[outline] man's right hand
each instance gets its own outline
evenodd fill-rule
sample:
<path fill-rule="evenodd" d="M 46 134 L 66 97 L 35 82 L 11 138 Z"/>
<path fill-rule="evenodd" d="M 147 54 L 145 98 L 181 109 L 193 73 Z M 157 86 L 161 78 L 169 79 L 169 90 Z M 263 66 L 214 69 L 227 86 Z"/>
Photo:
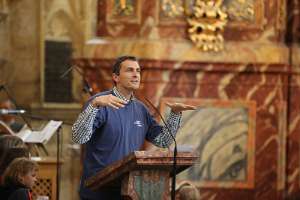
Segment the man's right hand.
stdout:
<path fill-rule="evenodd" d="M 127 102 L 111 94 L 107 95 L 99 96 L 93 99 L 91 103 L 93 107 L 98 108 L 96 107 L 109 106 L 113 108 L 118 109 L 124 107 Z"/>

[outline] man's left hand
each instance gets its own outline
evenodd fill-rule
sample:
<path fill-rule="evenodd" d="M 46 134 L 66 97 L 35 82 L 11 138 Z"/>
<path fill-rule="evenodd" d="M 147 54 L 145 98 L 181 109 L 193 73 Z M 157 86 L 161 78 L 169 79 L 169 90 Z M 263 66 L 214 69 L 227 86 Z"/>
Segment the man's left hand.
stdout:
<path fill-rule="evenodd" d="M 170 107 L 172 111 L 173 112 L 178 114 L 179 113 L 183 111 L 190 110 L 195 110 L 198 108 L 195 106 L 189 105 L 182 103 L 175 103 L 167 102 L 166 105 Z"/>

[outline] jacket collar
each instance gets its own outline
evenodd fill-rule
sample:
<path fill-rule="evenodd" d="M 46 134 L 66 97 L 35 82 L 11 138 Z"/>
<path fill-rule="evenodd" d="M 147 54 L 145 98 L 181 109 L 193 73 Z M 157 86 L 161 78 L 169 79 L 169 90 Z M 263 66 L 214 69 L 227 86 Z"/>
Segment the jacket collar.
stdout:
<path fill-rule="evenodd" d="M 129 103 L 130 101 L 135 99 L 135 96 L 134 98 L 133 93 L 130 97 L 130 99 L 128 99 L 121 94 L 117 89 L 115 86 L 114 86 L 112 90 L 115 95 L 119 98 Z"/>

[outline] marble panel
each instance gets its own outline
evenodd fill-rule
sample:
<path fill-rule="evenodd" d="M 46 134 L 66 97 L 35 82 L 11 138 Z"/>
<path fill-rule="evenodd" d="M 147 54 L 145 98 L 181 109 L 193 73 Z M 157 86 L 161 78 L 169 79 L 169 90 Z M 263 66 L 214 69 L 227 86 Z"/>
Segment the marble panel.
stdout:
<path fill-rule="evenodd" d="M 290 92 L 289 105 L 288 109 L 289 113 L 288 120 L 289 118 L 288 129 L 288 134 L 287 139 L 288 137 L 287 154 L 287 161 L 288 159 L 287 168 L 287 192 L 290 197 L 298 193 L 299 198 L 300 176 L 300 140 L 299 142 L 300 134 L 300 107 L 299 103 L 300 87 L 300 75 L 293 75 L 291 78 L 291 87 L 289 91 Z"/>

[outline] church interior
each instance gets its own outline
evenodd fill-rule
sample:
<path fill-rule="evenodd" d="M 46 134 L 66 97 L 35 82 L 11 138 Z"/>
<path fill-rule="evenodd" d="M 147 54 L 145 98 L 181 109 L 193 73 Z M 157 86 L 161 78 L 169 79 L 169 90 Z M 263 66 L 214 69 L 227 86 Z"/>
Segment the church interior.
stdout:
<path fill-rule="evenodd" d="M 182 102 L 196 106 L 197 110 L 184 112 L 181 127 L 176 138 L 179 151 L 192 150 L 197 156 L 196 163 L 177 175 L 177 188 L 185 183 L 190 183 L 189 192 L 197 190 L 197 197 L 191 198 L 176 193 L 176 199 L 227 200 L 231 199 L 256 200 L 269 200 L 300 199 L 300 20 L 300 0 L 75 0 L 0 0 L 0 101 L 10 100 L 18 113 L 12 116 L 19 122 L 34 130 L 43 130 L 51 120 L 62 123 L 55 124 L 48 139 L 40 143 L 29 143 L 31 154 L 39 164 L 38 182 L 32 189 L 34 200 L 39 196 L 47 196 L 52 200 L 79 200 L 78 188 L 82 171 L 83 145 L 75 144 L 72 140 L 71 127 L 90 95 L 112 88 L 111 68 L 116 58 L 123 55 L 132 55 L 138 57 L 141 68 L 141 85 L 135 96 L 146 104 L 142 97 L 148 98 L 163 116 L 168 112 L 166 101 Z M 147 106 L 152 114 L 160 121 L 158 114 L 151 106 Z M 0 108 L 0 118 L 6 116 L 4 107 Z M 2 134 L 18 134 L 18 131 L 11 130 Z"/>

